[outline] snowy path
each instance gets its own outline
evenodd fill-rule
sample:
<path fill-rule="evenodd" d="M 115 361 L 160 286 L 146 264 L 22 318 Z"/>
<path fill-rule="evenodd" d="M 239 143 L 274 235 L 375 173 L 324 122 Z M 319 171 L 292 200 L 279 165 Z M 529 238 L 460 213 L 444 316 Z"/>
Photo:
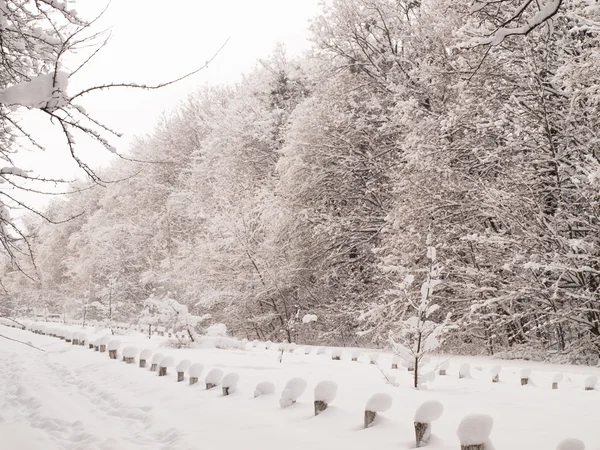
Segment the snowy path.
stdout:
<path fill-rule="evenodd" d="M 45 348 L 46 353 L 0 337 L 0 450 L 106 449 L 235 450 L 355 449 L 402 450 L 414 447 L 412 419 L 415 410 L 423 400 L 438 399 L 445 405 L 444 416 L 433 425 L 433 438 L 428 450 L 458 450 L 456 427 L 465 414 L 479 412 L 493 415 L 495 422 L 491 437 L 497 449 L 526 450 L 553 449 L 558 441 L 566 437 L 577 437 L 587 442 L 586 450 L 600 450 L 600 431 L 597 425 L 597 409 L 600 402 L 600 390 L 586 392 L 581 389 L 581 379 L 591 373 L 599 374 L 599 369 L 525 363 L 532 367 L 535 386 L 520 387 L 518 372 L 524 362 L 503 362 L 502 383 L 492 385 L 487 378 L 487 367 L 494 362 L 470 357 L 474 379 L 458 380 L 454 372 L 462 359 L 454 359 L 447 376 L 437 378 L 429 390 L 417 391 L 409 388 L 410 375 L 404 371 L 394 371 L 402 381 L 399 388 L 385 383 L 380 370 L 366 362 L 334 361 L 324 355 L 286 354 L 283 364 L 278 363 L 277 352 L 204 349 L 192 350 L 160 349 L 178 360 L 186 358 L 205 364 L 204 376 L 211 367 L 240 373 L 239 391 L 225 398 L 219 389 L 205 390 L 202 382 L 190 387 L 187 382 L 177 383 L 173 372 L 166 377 L 157 377 L 156 373 L 110 359 L 103 354 L 56 339 L 0 326 L 0 333 Z M 395 398 L 392 409 L 378 417 L 373 427 L 365 430 L 361 427 L 365 401 L 375 392 L 387 392 Z M 328 410 L 317 417 L 313 417 L 312 388 L 323 379 L 335 380 L 339 385 L 338 396 Z M 282 410 L 278 404 L 279 393 L 286 381 L 293 376 L 303 376 L 308 382 L 309 388 L 294 406 Z M 253 398 L 254 385 L 263 380 L 273 381 L 278 389 L 276 395 Z M 123 345 L 156 348 L 160 340 L 149 341 L 141 336 L 120 336 Z M 556 392 L 547 387 L 555 370 L 565 371 L 565 380 Z"/>

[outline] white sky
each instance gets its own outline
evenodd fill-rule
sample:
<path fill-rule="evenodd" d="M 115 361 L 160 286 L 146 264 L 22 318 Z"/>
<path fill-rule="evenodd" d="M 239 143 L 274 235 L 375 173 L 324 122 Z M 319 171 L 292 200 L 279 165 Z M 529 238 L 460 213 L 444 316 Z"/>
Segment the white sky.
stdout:
<path fill-rule="evenodd" d="M 160 114 L 171 109 L 193 91 L 204 84 L 222 84 L 240 81 L 242 74 L 252 69 L 258 59 L 268 57 L 278 41 L 284 43 L 290 56 L 296 55 L 309 46 L 308 22 L 319 12 L 318 0 L 112 0 L 108 10 L 97 25 L 97 30 L 112 28 L 112 37 L 108 45 L 83 69 L 70 80 L 69 93 L 77 92 L 77 88 L 113 82 L 133 82 L 145 84 L 154 84 L 178 77 L 200 66 L 212 56 L 229 36 L 229 42 L 209 68 L 177 84 L 155 91 L 144 91 L 120 88 L 112 91 L 101 91 L 85 96 L 80 103 L 95 117 L 124 134 L 123 138 L 114 142 L 120 152 L 125 152 L 134 136 L 151 132 Z M 59 132 L 47 127 L 48 120 L 31 119 L 32 112 L 26 122 L 36 127 L 36 135 L 48 149 L 44 154 L 32 153 L 20 158 L 21 163 L 36 174 L 54 178 L 82 176 L 82 172 L 77 169 Z M 80 157 L 92 167 L 101 166 L 111 159 L 110 153 L 98 146 L 84 145 L 83 140 L 78 149 Z M 78 0 L 72 4 L 85 18 L 91 18 L 104 8 L 106 2 L 99 0 Z M 43 204 L 48 196 L 27 197 L 27 201 L 37 206 Z"/>

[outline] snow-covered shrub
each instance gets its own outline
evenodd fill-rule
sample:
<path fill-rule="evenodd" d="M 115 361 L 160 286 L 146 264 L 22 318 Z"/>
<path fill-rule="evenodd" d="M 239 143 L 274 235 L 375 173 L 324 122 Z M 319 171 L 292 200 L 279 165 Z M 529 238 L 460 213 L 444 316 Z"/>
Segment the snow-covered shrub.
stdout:
<path fill-rule="evenodd" d="M 212 388 L 219 384 L 223 376 L 223 370 L 222 370 L 218 368 L 213 368 L 207 375 L 205 379 L 206 387 L 207 390 Z"/>
<path fill-rule="evenodd" d="M 188 372 L 190 378 L 189 379 L 189 384 L 191 385 L 197 383 L 198 379 L 203 371 L 204 367 L 203 364 L 199 363 L 194 363 L 189 367 Z"/>
<path fill-rule="evenodd" d="M 316 353 L 318 355 L 320 355 L 325 354 L 326 350 L 326 348 L 324 347 L 318 347 Z"/>
<path fill-rule="evenodd" d="M 223 377 L 221 382 L 222 386 L 223 395 L 226 396 L 232 393 L 236 390 L 237 384 L 239 380 L 239 375 L 233 372 L 229 373 Z"/>
<path fill-rule="evenodd" d="M 312 322 L 316 322 L 318 318 L 316 315 L 310 314 L 305 314 L 302 319 L 302 323 L 307 324 Z"/>
<path fill-rule="evenodd" d="M 180 382 L 184 380 L 184 372 L 188 370 L 189 369 L 191 365 L 191 361 L 186 359 L 182 360 L 177 364 L 175 369 L 177 373 L 177 381 Z"/>
<path fill-rule="evenodd" d="M 481 450 L 484 450 L 484 445 L 489 442 L 489 438 L 493 425 L 493 419 L 491 416 L 482 414 L 473 414 L 464 417 L 460 423 L 456 433 L 462 446 L 481 446 Z"/>
<path fill-rule="evenodd" d="M 351 357 L 352 361 L 357 361 L 360 356 L 362 352 L 360 349 L 353 349 L 351 353 Z"/>
<path fill-rule="evenodd" d="M 311 346 L 307 346 L 305 347 L 304 348 L 304 353 L 305 355 L 309 355 L 311 353 L 312 349 L 312 347 Z"/>
<path fill-rule="evenodd" d="M 167 374 L 167 370 L 169 367 L 173 367 L 175 365 L 175 361 L 173 357 L 171 356 L 167 356 L 159 361 L 159 371 L 158 376 L 166 376 Z"/>
<path fill-rule="evenodd" d="M 302 395 L 306 388 L 307 382 L 303 378 L 297 377 L 289 380 L 286 385 L 282 393 L 280 400 L 280 406 L 284 408 L 289 406 L 296 402 L 298 398 Z"/>
<path fill-rule="evenodd" d="M 130 346 L 128 346 L 124 348 L 123 353 L 123 357 L 125 362 L 128 363 L 133 363 L 136 356 L 137 356 L 138 350 L 136 347 Z"/>
<path fill-rule="evenodd" d="M 272 382 L 266 381 L 262 381 L 257 384 L 254 392 L 254 396 L 255 398 L 261 395 L 265 395 L 272 394 L 275 392 L 275 386 Z"/>
<path fill-rule="evenodd" d="M 315 416 L 326 409 L 331 402 L 335 399 L 337 392 L 338 387 L 336 383 L 332 381 L 328 380 L 324 380 L 317 384 L 314 390 L 314 402 Z"/>
<path fill-rule="evenodd" d="M 584 389 L 587 390 L 594 390 L 597 382 L 597 377 L 593 375 L 586 377 L 584 381 Z"/>
<path fill-rule="evenodd" d="M 560 442 L 556 448 L 556 450 L 585 450 L 585 445 L 581 440 L 572 438 L 567 438 Z"/>
<path fill-rule="evenodd" d="M 332 360 L 340 360 L 342 356 L 343 352 L 342 348 L 336 347 L 335 347 L 331 349 L 331 356 Z"/>
<path fill-rule="evenodd" d="M 161 362 L 164 357 L 165 356 L 161 353 L 157 353 L 153 355 L 151 362 L 151 366 L 150 371 L 156 371 L 159 363 Z"/>
<path fill-rule="evenodd" d="M 444 409 L 443 405 L 439 401 L 433 400 L 423 402 L 416 411 L 414 417 L 414 422 L 416 441 L 416 446 L 420 447 L 428 442 L 431 435 L 431 422 L 432 422 L 440 418 Z"/>
<path fill-rule="evenodd" d="M 377 413 L 386 411 L 391 408 L 392 404 L 392 398 L 389 394 L 383 393 L 376 393 L 370 397 L 366 404 L 365 408 L 364 419 L 364 427 L 367 428 L 375 419 Z"/>
<path fill-rule="evenodd" d="M 520 375 L 521 385 L 526 385 L 528 384 L 531 372 L 531 369 L 527 368 L 524 368 L 520 370 Z"/>
<path fill-rule="evenodd" d="M 459 372 L 459 378 L 469 378 L 470 376 L 470 366 L 468 363 L 464 363 L 460 365 Z"/>

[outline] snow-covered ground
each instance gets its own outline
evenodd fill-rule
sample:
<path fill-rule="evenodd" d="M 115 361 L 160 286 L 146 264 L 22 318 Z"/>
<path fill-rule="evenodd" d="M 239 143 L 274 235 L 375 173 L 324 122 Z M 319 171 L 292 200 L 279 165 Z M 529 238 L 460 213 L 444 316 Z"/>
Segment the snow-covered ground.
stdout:
<path fill-rule="evenodd" d="M 584 391 L 584 380 L 591 375 L 600 375 L 600 369 L 574 366 L 557 366 L 519 361 L 500 361 L 481 358 L 452 358 L 446 376 L 438 376 L 423 391 L 410 388 L 411 375 L 406 369 L 390 370 L 391 355 L 382 353 L 377 364 L 385 373 L 396 377 L 399 387 L 390 386 L 377 366 L 369 364 L 366 353 L 353 363 L 347 350 L 340 361 L 332 361 L 329 353 L 317 355 L 315 349 L 307 356 L 301 346 L 293 353 L 286 353 L 280 364 L 278 351 L 253 348 L 242 350 L 160 348 L 160 352 L 173 357 L 176 363 L 184 359 L 205 364 L 198 384 L 189 386 L 187 374 L 184 382 L 177 383 L 173 366 L 166 377 L 131 364 L 109 359 L 108 352 L 101 353 L 54 338 L 12 328 L 0 327 L 0 333 L 9 338 L 30 342 L 45 352 L 2 338 L 0 344 L 0 448 L 8 450 L 97 449 L 201 449 L 205 450 L 334 449 L 414 449 L 413 419 L 416 410 L 425 400 L 439 400 L 444 406 L 444 413 L 433 425 L 433 435 L 428 448 L 432 450 L 458 450 L 460 446 L 456 432 L 462 417 L 474 413 L 488 414 L 494 418 L 491 440 L 497 450 L 522 450 L 555 449 L 559 441 L 570 436 L 585 441 L 587 450 L 600 450 L 600 390 Z M 224 373 L 237 372 L 240 378 L 236 391 L 225 397 L 220 386 L 207 391 L 203 382 L 206 375 L 212 368 L 221 368 Z M 378 415 L 370 429 L 363 429 L 364 407 L 370 397 L 379 392 L 392 395 L 392 408 Z M 337 394 L 328 409 L 314 417 L 314 387 L 322 380 L 331 380 L 338 384 Z M 283 387 L 292 377 L 303 377 L 309 385 L 295 404 L 282 409 L 279 402 Z M 159 338 L 149 340 L 142 335 L 118 336 L 122 350 L 126 345 L 156 350 L 165 339 Z M 262 381 L 271 381 L 277 386 L 274 394 L 253 397 L 256 385 Z M 471 378 L 458 379 L 458 368 L 466 361 L 471 362 Z M 520 386 L 520 373 L 523 368 L 532 368 L 530 385 Z M 500 383 L 492 384 L 488 369 L 501 364 Z M 557 372 L 565 373 L 558 390 L 551 390 L 552 379 Z"/>

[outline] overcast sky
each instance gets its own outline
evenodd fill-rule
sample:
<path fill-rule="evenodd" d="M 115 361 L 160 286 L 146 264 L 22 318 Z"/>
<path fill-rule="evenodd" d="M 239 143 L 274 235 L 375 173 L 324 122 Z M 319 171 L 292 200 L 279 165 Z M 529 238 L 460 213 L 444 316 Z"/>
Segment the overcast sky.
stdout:
<path fill-rule="evenodd" d="M 182 75 L 200 66 L 211 57 L 229 37 L 229 42 L 209 67 L 198 74 L 175 85 L 156 91 L 137 91 L 129 89 L 119 89 L 87 95 L 81 102 L 87 110 L 113 128 L 126 134 L 123 138 L 115 142 L 120 152 L 125 152 L 133 136 L 151 132 L 160 114 L 172 108 L 188 94 L 203 85 L 231 83 L 240 80 L 242 75 L 252 69 L 258 59 L 268 57 L 278 41 L 284 43 L 290 56 L 297 55 L 309 46 L 308 22 L 320 11 L 317 0 L 113 0 L 95 29 L 112 28 L 112 36 L 107 46 L 83 69 L 70 80 L 69 92 L 77 92 L 77 88 L 113 82 L 159 83 Z M 44 155 L 32 154 L 21 159 L 27 168 L 49 177 L 73 177 L 78 172 L 58 131 L 53 132 L 43 124 L 37 122 L 38 138 L 41 132 L 48 149 Z M 111 155 L 96 146 L 83 146 L 82 140 L 78 150 L 82 159 L 93 167 L 105 164 Z M 107 2 L 99 0 L 78 0 L 73 4 L 85 18 L 93 18 Z M 34 199 L 35 203 L 43 203 L 42 199 Z"/>

